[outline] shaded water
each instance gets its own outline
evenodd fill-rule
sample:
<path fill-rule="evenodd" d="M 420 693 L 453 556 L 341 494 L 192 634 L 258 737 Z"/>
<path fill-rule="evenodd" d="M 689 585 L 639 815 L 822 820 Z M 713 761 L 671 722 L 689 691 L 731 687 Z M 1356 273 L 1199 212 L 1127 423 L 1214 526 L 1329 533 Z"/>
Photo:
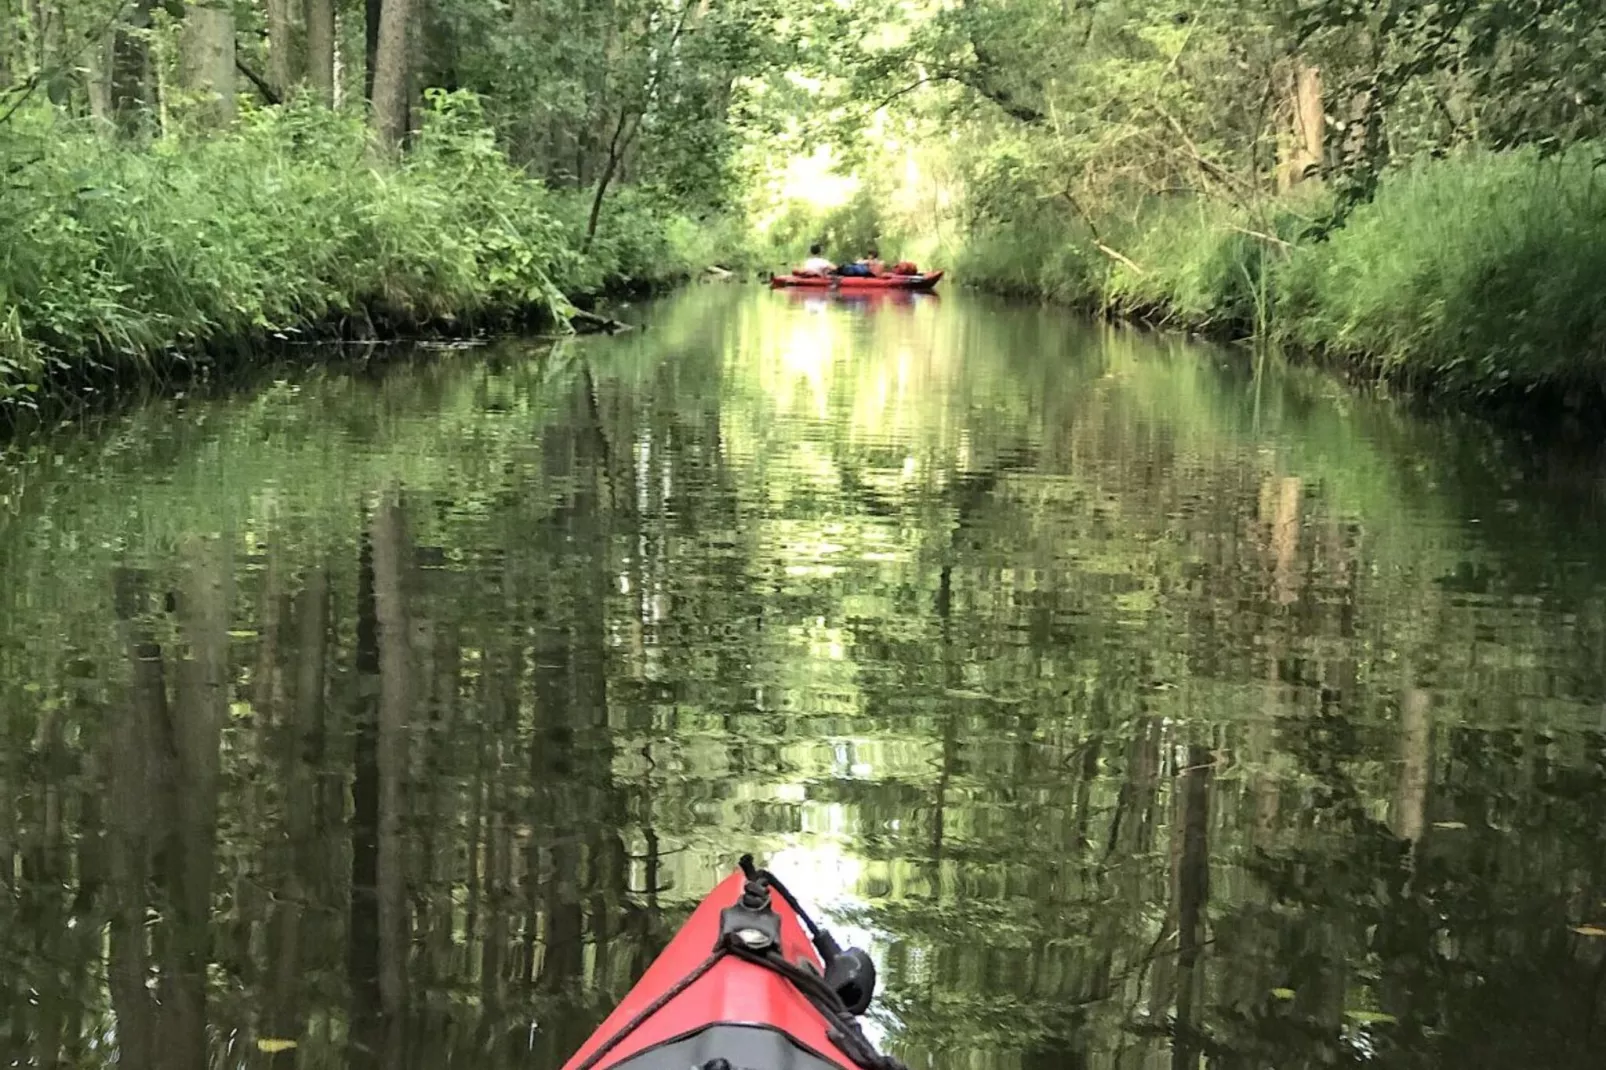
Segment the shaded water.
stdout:
<path fill-rule="evenodd" d="M 969 299 L 855 305 L 716 286 L 643 309 L 650 331 L 620 338 L 427 356 L 379 372 L 298 371 L 245 397 L 163 402 L 96 429 L 19 446 L 0 495 L 0 1065 L 557 1068 L 743 850 L 755 851 L 876 953 L 886 986 L 876 1030 L 913 1067 L 976 1070 L 1062 1067 L 1599 1066 L 1606 1030 L 1606 579 L 1599 469 L 1531 452 L 1473 427 L 1419 420 L 1297 374 L 1254 381 L 1217 353 Z"/>

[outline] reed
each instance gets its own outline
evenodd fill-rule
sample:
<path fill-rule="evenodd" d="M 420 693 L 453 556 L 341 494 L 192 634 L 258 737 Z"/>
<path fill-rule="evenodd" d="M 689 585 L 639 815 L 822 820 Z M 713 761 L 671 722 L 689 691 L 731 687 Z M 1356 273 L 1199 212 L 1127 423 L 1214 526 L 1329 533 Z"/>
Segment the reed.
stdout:
<path fill-rule="evenodd" d="M 0 165 L 7 177 L 6 211 L 0 214 L 0 406 L 32 405 L 41 395 L 72 392 L 108 379 L 166 374 L 204 357 L 210 349 L 259 338 L 354 325 L 362 332 L 407 331 L 430 325 L 460 329 L 562 315 L 569 295 L 687 275 L 699 250 L 685 249 L 688 227 L 673 225 L 670 212 L 635 190 L 614 197 L 597 239 L 583 256 L 584 197 L 555 193 L 509 163 L 469 96 L 435 93 L 416 144 L 400 164 L 376 166 L 361 117 L 311 105 L 255 111 L 223 137 L 163 139 L 146 151 L 120 147 L 89 129 L 48 115 L 18 116 L 0 132 Z"/>

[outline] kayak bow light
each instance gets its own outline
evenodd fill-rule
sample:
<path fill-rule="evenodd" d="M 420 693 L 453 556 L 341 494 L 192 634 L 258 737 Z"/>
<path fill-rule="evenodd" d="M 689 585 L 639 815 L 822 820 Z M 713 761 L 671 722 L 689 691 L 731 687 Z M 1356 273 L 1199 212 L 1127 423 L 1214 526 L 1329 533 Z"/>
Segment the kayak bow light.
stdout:
<path fill-rule="evenodd" d="M 876 968 L 865 950 L 843 947 L 810 917 L 783 882 L 744 855 L 739 874 L 732 874 L 700 905 L 678 935 L 564 1069 L 569 1070 L 753 1070 L 760 1067 L 806 1070 L 907 1070 L 902 1063 L 875 1050 L 858 1019 L 870 1006 L 876 985 Z"/>
<path fill-rule="evenodd" d="M 722 934 L 729 932 L 740 934 L 734 927 L 744 918 L 768 917 L 774 926 L 772 942 L 754 949 L 780 945 L 779 920 L 770 908 L 769 890 L 777 891 L 809 930 L 813 944 L 825 966 L 823 982 L 838 995 L 847 1012 L 855 1016 L 864 1015 L 873 1000 L 878 971 L 866 950 L 851 946 L 844 950 L 831 933 L 818 925 L 779 878 L 766 870 L 756 868 L 750 853 L 741 858 L 740 865 L 748 883 L 738 904 L 722 912 Z M 731 917 L 733 929 L 725 929 L 726 917 Z"/>

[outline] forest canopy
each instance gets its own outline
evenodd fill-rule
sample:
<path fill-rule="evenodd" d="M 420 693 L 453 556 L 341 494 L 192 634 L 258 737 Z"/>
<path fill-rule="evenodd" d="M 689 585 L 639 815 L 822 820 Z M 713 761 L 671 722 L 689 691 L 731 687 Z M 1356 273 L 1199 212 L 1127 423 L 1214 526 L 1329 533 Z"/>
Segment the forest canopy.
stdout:
<path fill-rule="evenodd" d="M 562 302 L 555 296 L 681 276 L 711 265 L 775 270 L 820 240 L 839 258 L 877 243 L 975 284 L 1235 334 L 1279 337 L 1472 391 L 1600 378 L 1577 358 L 1606 325 L 1580 287 L 1604 266 L 1594 171 L 1606 98 L 1606 30 L 1582 0 L 1220 0 L 962 0 L 782 5 L 776 0 L 0 0 L 0 165 L 19 211 L 0 230 L 19 257 L 0 286 L 0 373 L 25 386 L 43 377 L 16 367 L 85 350 L 139 358 L 200 339 L 355 315 L 408 321 Z M 287 295 L 234 280 L 196 308 L 135 295 L 254 275 L 253 245 L 212 232 L 179 275 L 119 254 L 130 229 L 180 242 L 195 214 L 161 208 L 168 189 L 203 188 L 232 234 L 332 229 L 350 241 L 290 243 Z M 1539 309 L 1545 333 L 1509 363 L 1513 316 Z M 432 250 L 443 243 L 467 278 L 496 284 L 433 282 Z M 442 199 L 469 204 L 446 237 L 428 234 Z M 283 181 L 240 193 L 239 184 L 278 167 Z M 73 292 L 66 311 L 40 294 Z M 90 274 L 67 270 L 92 249 Z"/>

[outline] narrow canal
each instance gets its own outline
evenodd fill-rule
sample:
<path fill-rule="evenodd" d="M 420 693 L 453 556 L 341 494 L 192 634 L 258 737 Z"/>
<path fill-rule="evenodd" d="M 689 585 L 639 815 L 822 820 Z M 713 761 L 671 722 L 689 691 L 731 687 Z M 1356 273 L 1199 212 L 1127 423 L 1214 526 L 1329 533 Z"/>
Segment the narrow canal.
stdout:
<path fill-rule="evenodd" d="M 0 497 L 0 1066 L 556 1069 L 638 976 L 702 893 L 752 850 L 875 952 L 885 984 L 874 1032 L 920 1070 L 1046 1070 L 1064 1067 L 1596 1067 L 1606 1032 L 1606 514 L 1600 470 L 1463 421 L 1425 418 L 1299 372 L 1250 373 L 1241 357 L 970 297 L 853 302 L 706 285 L 634 311 L 648 329 L 627 336 L 425 353 L 380 367 L 291 368 L 245 392 L 183 398 L 13 445 Z"/>

